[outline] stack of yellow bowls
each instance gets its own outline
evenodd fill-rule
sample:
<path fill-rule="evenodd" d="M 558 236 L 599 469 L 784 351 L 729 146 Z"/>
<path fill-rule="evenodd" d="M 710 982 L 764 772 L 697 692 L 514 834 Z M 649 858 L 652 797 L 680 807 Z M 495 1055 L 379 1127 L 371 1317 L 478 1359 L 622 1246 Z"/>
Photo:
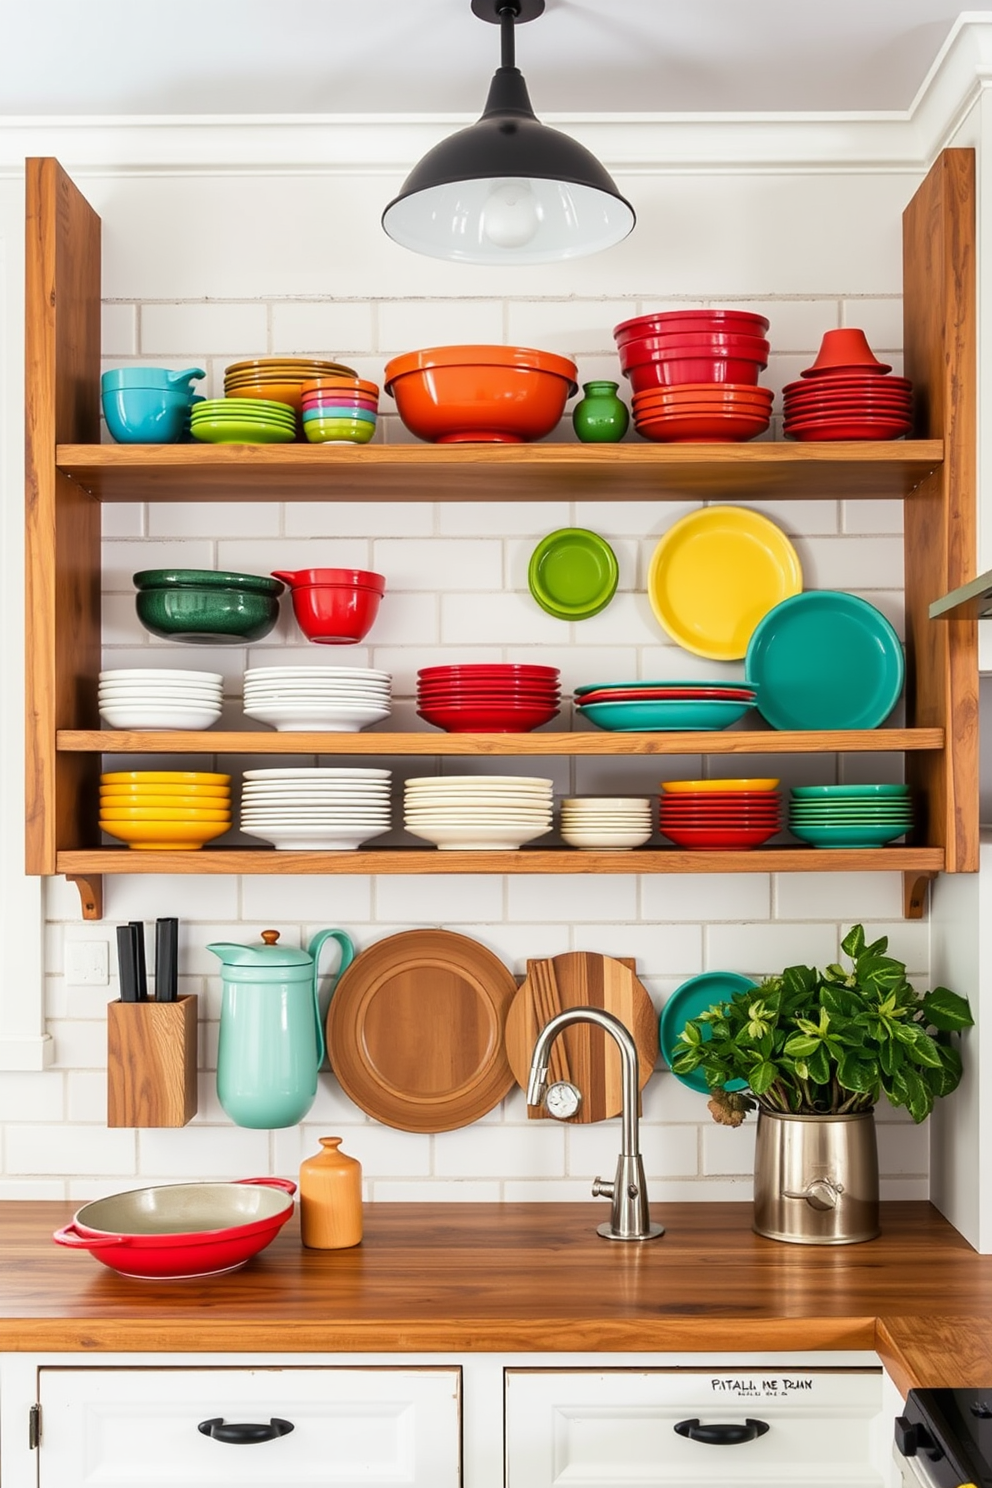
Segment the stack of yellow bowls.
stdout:
<path fill-rule="evenodd" d="M 230 774 L 196 771 L 119 771 L 101 774 L 100 782 L 100 828 L 137 850 L 194 851 L 231 828 Z"/>

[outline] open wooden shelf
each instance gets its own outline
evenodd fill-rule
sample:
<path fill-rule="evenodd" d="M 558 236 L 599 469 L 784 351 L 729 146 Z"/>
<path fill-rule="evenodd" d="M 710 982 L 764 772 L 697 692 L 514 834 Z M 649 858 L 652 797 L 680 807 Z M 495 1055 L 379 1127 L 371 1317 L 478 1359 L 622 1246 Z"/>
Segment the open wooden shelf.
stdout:
<path fill-rule="evenodd" d="M 722 497 L 742 499 L 869 499 L 906 497 L 940 465 L 944 452 L 942 440 L 884 442 L 708 444 L 622 444 L 606 446 L 576 444 L 480 445 L 169 446 L 63 445 L 56 450 L 57 467 L 99 501 L 350 501 L 680 500 Z"/>
<path fill-rule="evenodd" d="M 943 728 L 828 731 L 738 731 L 678 733 L 538 732 L 523 734 L 489 734 L 400 732 L 337 733 L 204 731 L 144 732 L 121 730 L 60 730 L 55 737 L 59 752 L 122 754 L 207 754 L 415 756 L 555 756 L 704 755 L 936 751 L 944 749 Z"/>
<path fill-rule="evenodd" d="M 335 852 L 229 848 L 204 848 L 194 852 L 138 851 L 124 847 L 59 852 L 56 870 L 72 877 L 112 873 L 283 874 L 486 874 L 501 873 L 558 874 L 731 873 L 899 871 L 932 874 L 942 870 L 945 858 L 940 848 L 889 846 L 878 849 L 819 849 L 789 846 L 732 851 L 689 851 L 673 848 L 652 848 L 607 852 L 535 847 L 509 851 L 462 851 L 399 847 Z"/>

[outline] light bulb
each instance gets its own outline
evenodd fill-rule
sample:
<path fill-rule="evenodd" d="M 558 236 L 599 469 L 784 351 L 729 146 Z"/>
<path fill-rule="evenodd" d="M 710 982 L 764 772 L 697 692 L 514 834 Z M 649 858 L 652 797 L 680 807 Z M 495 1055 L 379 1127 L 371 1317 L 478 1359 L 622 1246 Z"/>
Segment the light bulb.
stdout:
<path fill-rule="evenodd" d="M 504 181 L 492 191 L 484 204 L 481 220 L 483 236 L 496 247 L 510 249 L 523 247 L 533 239 L 540 227 L 540 213 L 538 204 L 526 180 Z"/>

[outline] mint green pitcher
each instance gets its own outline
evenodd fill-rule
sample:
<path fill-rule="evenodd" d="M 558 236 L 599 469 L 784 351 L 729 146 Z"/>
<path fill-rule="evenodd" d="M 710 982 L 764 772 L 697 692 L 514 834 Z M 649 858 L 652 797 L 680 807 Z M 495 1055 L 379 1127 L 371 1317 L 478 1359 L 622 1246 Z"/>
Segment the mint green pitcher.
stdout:
<path fill-rule="evenodd" d="M 238 1125 L 250 1128 L 273 1129 L 295 1125 L 307 1114 L 316 1096 L 319 1068 L 325 1053 L 318 994 L 318 957 L 325 942 L 334 939 L 340 947 L 339 976 L 351 962 L 356 951 L 350 938 L 343 930 L 326 929 L 314 936 L 307 950 L 278 946 L 279 931 L 262 931 L 262 944 L 212 943 L 206 948 L 221 958 L 222 993 L 217 1076 L 217 1094 L 224 1111 Z"/>

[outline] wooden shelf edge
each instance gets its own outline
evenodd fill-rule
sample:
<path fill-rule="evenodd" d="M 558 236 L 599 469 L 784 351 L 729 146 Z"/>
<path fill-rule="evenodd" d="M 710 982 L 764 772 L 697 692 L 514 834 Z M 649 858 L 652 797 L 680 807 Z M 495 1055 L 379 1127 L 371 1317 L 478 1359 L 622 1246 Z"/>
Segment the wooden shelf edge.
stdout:
<path fill-rule="evenodd" d="M 602 733 L 460 734 L 414 732 L 306 733 L 207 731 L 141 733 L 134 731 L 58 730 L 55 747 L 62 752 L 77 752 L 217 755 L 222 754 L 298 754 L 386 756 L 516 756 L 707 755 L 935 751 L 943 750 L 946 738 L 942 727 L 835 731 L 739 731 L 676 733 Z"/>
<path fill-rule="evenodd" d="M 352 874 L 594 874 L 662 874 L 891 871 L 924 875 L 942 871 L 945 857 L 940 847 L 893 847 L 876 849 L 819 850 L 811 848 L 784 847 L 724 852 L 652 848 L 612 852 L 589 852 L 566 848 L 526 848 L 514 851 L 444 851 L 415 848 L 386 848 L 336 852 L 227 848 L 205 848 L 195 852 L 137 851 L 125 848 L 61 851 L 56 856 L 56 872 L 91 879 L 94 874 L 132 873 L 229 875 Z"/>

